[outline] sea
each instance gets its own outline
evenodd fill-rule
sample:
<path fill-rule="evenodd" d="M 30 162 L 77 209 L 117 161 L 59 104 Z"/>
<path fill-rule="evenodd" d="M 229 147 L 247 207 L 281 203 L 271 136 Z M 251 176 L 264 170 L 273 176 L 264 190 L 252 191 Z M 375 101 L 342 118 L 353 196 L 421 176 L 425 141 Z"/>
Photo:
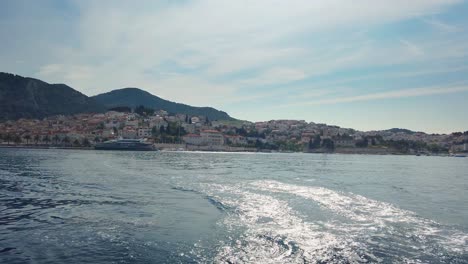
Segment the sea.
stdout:
<path fill-rule="evenodd" d="M 136 152 L 45 149 L 4 149 L 0 150 L 0 263 L 468 263 L 468 158 L 412 156 L 395 156 L 282 153 Z"/>

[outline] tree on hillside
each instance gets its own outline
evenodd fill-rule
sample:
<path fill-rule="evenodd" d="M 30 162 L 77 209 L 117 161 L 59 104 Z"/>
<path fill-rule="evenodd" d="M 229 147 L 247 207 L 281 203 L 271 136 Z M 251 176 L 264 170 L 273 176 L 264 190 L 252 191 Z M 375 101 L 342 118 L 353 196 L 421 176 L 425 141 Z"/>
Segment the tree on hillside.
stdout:
<path fill-rule="evenodd" d="M 173 123 L 169 122 L 167 127 L 165 129 L 165 134 L 172 135 L 173 131 L 172 126 L 171 124 Z"/>
<path fill-rule="evenodd" d="M 368 142 L 367 138 L 363 138 L 362 140 L 357 141 L 355 145 L 357 146 L 355 147 L 364 148 L 368 147 Z"/>
<path fill-rule="evenodd" d="M 53 140 L 55 144 L 56 145 L 57 145 L 59 140 L 60 140 L 60 137 L 56 134 L 55 134 L 52 139 L 53 139 Z"/>
<path fill-rule="evenodd" d="M 248 132 L 244 129 L 246 128 L 240 127 L 242 128 L 237 128 L 235 129 L 237 134 L 243 136 L 247 136 Z"/>
<path fill-rule="evenodd" d="M 333 150 L 335 149 L 334 142 L 334 141 L 328 138 L 327 138 L 322 141 L 322 147 L 329 150 Z"/>
<path fill-rule="evenodd" d="M 410 147 L 410 142 L 406 140 L 399 140 L 393 141 L 395 140 L 390 140 L 386 142 L 386 146 L 387 145 L 394 148 L 395 149 L 401 152 L 405 152 L 405 153 L 409 151 Z"/>
<path fill-rule="evenodd" d="M 263 148 L 263 144 L 262 143 L 258 138 L 255 143 L 255 147 L 258 149 L 262 149 Z"/>
<path fill-rule="evenodd" d="M 17 134 L 14 138 L 15 145 L 16 144 L 20 144 L 22 141 L 21 137 L 18 135 Z"/>
<path fill-rule="evenodd" d="M 315 149 L 320 148 L 321 144 L 321 139 L 320 135 L 316 135 L 312 142 L 308 141 L 312 144 L 309 144 L 309 149 Z"/>
<path fill-rule="evenodd" d="M 351 140 L 354 138 L 349 135 L 350 134 L 345 133 L 339 137 L 340 139 L 347 140 Z"/>
<path fill-rule="evenodd" d="M 91 145 L 91 144 L 89 140 L 87 139 L 89 138 L 84 138 L 82 142 L 82 145 L 86 147 L 92 146 Z"/>
<path fill-rule="evenodd" d="M 149 108 L 144 107 L 146 106 L 140 105 L 138 106 L 134 109 L 134 112 L 142 116 L 146 116 L 153 115 L 155 111 L 156 110 Z"/>
<path fill-rule="evenodd" d="M 382 136 L 383 135 L 376 135 L 375 138 L 377 141 L 382 143 L 383 141 L 384 143 L 384 140 Z"/>
<path fill-rule="evenodd" d="M 64 143 L 64 145 L 68 145 L 70 142 L 70 138 L 67 136 L 66 136 L 62 139 L 62 143 Z"/>
<path fill-rule="evenodd" d="M 313 142 L 312 138 L 310 138 L 308 144 L 308 149 L 313 149 Z"/>
<path fill-rule="evenodd" d="M 42 141 L 46 142 L 47 145 L 50 141 L 50 139 L 49 135 L 47 135 L 43 137 Z"/>
<path fill-rule="evenodd" d="M 439 145 L 435 144 L 429 144 L 431 145 L 427 145 L 429 146 L 427 147 L 429 151 L 436 153 L 438 153 L 442 151 L 443 150 Z"/>
<path fill-rule="evenodd" d="M 151 131 L 152 137 L 154 138 L 158 137 L 160 131 L 158 130 L 156 126 L 154 126 Z"/>
<path fill-rule="evenodd" d="M 40 136 L 36 134 L 34 137 L 34 140 L 36 146 L 40 140 Z"/>
<path fill-rule="evenodd" d="M 29 140 L 31 140 L 31 136 L 28 134 L 22 137 L 26 140 L 26 144 L 28 145 L 29 144 Z"/>
<path fill-rule="evenodd" d="M 14 140 L 13 139 L 12 135 L 8 133 L 9 134 L 7 134 L 4 136 L 4 140 L 7 141 L 8 146 L 10 143 L 10 141 Z"/>
<path fill-rule="evenodd" d="M 81 144 L 79 140 L 77 139 L 75 139 L 72 144 L 73 144 L 73 146 L 77 147 L 81 146 Z"/>
<path fill-rule="evenodd" d="M 118 107 L 110 108 L 109 111 L 113 111 L 127 113 L 131 113 L 131 108 L 126 106 L 120 106 Z"/>

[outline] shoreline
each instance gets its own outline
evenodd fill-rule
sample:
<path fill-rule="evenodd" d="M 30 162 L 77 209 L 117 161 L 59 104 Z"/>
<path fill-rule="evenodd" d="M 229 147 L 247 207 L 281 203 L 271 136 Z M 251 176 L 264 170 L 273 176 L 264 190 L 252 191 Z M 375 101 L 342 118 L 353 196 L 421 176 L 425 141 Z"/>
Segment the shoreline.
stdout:
<path fill-rule="evenodd" d="M 407 153 L 370 151 L 367 149 L 358 149 L 358 151 L 352 151 L 356 149 L 338 149 L 337 151 L 329 152 L 320 152 L 322 151 L 309 152 L 273 151 L 260 150 L 254 151 L 245 151 L 222 149 L 186 149 L 180 150 L 180 148 L 161 148 L 156 151 L 171 152 L 207 152 L 214 153 L 218 152 L 227 153 L 251 153 L 274 154 L 290 154 L 294 153 L 313 154 L 328 154 L 351 155 L 376 155 L 380 156 L 384 155 L 401 156 L 429 156 L 448 157 L 463 154 L 461 155 L 466 155 L 463 153 L 454 153 L 432 154 L 413 154 Z M 95 150 L 94 147 L 74 147 L 58 146 L 36 145 L 12 145 L 14 144 L 6 145 L 0 144 L 0 148 L 11 149 L 52 149 L 75 150 Z"/>
<path fill-rule="evenodd" d="M 57 146 L 53 146 L 27 145 L 6 145 L 0 144 L 0 148 L 22 149 L 71 149 L 76 150 L 94 150 L 94 147 L 73 147 Z"/>

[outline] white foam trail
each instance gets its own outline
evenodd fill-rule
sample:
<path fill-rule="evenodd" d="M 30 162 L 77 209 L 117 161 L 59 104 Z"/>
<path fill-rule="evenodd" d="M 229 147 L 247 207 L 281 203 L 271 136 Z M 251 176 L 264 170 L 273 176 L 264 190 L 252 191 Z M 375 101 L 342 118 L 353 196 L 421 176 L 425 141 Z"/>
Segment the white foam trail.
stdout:
<path fill-rule="evenodd" d="M 227 217 L 224 224 L 228 227 L 247 229 L 242 237 L 231 245 L 227 245 L 222 248 L 215 260 L 216 262 L 245 263 L 301 263 L 308 262 L 317 263 L 342 262 L 355 263 L 367 261 L 363 257 L 376 262 L 380 260 L 362 251 L 362 245 L 350 238 L 339 237 L 324 231 L 324 227 L 314 224 L 305 222 L 288 206 L 287 202 L 281 201 L 270 196 L 245 191 L 239 188 L 222 185 L 212 185 L 217 192 L 221 192 L 222 196 L 213 196 L 225 205 L 236 208 L 236 214 L 232 217 Z M 226 194 L 234 195 L 230 199 Z"/>
<path fill-rule="evenodd" d="M 419 250 L 430 251 L 426 245 L 435 242 L 436 242 L 446 250 L 451 252 L 462 253 L 468 252 L 468 234 L 455 230 L 445 230 L 436 222 L 418 217 L 412 212 L 400 209 L 390 204 L 373 200 L 359 195 L 351 194 L 346 195 L 332 190 L 320 187 L 301 186 L 281 183 L 277 181 L 257 181 L 250 184 L 258 190 L 291 194 L 314 201 L 322 207 L 356 222 L 352 225 L 341 225 L 330 226 L 330 228 L 341 228 L 342 230 L 351 234 L 366 233 L 370 230 L 378 230 L 379 233 L 384 233 L 411 241 L 414 240 L 422 244 Z M 428 253 L 437 253 L 435 252 L 425 252 Z"/>

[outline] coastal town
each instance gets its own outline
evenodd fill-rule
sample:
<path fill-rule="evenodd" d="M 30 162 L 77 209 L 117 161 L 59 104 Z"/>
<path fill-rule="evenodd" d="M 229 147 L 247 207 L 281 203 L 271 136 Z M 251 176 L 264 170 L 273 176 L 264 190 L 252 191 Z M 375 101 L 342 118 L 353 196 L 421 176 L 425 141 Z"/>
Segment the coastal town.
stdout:
<path fill-rule="evenodd" d="M 253 122 L 234 120 L 222 121 L 210 120 L 203 116 L 192 116 L 184 114 L 174 114 L 161 110 L 157 111 L 140 106 L 134 109 L 117 108 L 105 113 L 85 113 L 67 116 L 61 115 L 41 119 L 22 119 L 0 123 L 0 146 L 32 147 L 91 148 L 97 143 L 119 138 L 136 139 L 153 143 L 157 149 L 176 150 L 289 152 L 383 154 L 445 155 L 467 152 L 468 131 L 449 134 L 429 134 L 401 129 L 392 129 L 381 131 L 358 131 L 354 129 L 297 120 L 274 120 L 263 122 Z"/>

